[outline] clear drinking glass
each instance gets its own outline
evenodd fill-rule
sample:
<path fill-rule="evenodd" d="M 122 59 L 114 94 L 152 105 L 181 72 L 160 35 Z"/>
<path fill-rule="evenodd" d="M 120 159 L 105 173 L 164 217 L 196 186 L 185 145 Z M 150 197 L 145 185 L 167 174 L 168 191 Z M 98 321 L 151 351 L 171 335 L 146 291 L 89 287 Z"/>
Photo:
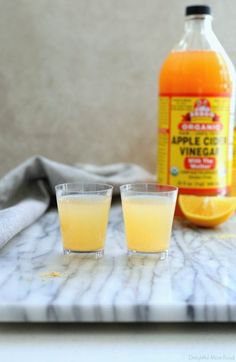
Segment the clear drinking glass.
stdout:
<path fill-rule="evenodd" d="M 77 253 L 94 253 L 98 256 L 102 256 L 104 252 L 104 247 L 110 207 L 113 187 L 111 185 L 91 183 L 67 183 L 58 185 L 55 187 L 63 245 L 64 254 Z"/>
<path fill-rule="evenodd" d="M 125 226 L 125 230 L 128 250 L 130 254 L 137 253 L 145 253 L 160 254 L 161 259 L 165 259 L 168 254 L 169 244 L 170 244 L 171 232 L 178 190 L 177 187 L 166 185 L 160 185 L 153 183 L 147 183 L 143 184 L 129 184 L 120 186 L 122 203 L 122 207 Z"/>

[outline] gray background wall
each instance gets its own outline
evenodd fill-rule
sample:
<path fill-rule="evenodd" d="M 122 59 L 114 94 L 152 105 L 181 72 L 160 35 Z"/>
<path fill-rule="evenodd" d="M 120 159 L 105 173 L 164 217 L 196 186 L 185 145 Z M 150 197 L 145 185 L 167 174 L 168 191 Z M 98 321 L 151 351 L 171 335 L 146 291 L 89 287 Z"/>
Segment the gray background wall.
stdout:
<path fill-rule="evenodd" d="M 139 163 L 155 173 L 156 165 L 156 97 L 157 91 L 156 78 L 163 60 L 167 53 L 180 38 L 183 32 L 184 10 L 186 4 L 205 3 L 213 6 L 215 31 L 236 66 L 236 0 L 189 1 L 181 0 L 6 0 L 0 0 L 0 176 L 20 162 L 34 154 L 40 154 L 66 163 L 83 162 L 102 164 L 122 161 Z"/>

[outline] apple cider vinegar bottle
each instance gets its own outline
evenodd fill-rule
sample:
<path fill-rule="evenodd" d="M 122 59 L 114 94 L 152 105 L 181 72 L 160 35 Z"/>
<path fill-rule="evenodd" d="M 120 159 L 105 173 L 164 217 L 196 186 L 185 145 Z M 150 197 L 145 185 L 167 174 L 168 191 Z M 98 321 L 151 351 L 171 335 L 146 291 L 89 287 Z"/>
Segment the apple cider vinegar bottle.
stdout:
<path fill-rule="evenodd" d="M 183 36 L 176 48 L 171 51 L 162 65 L 159 78 L 159 104 L 158 127 L 158 161 L 157 170 L 159 183 L 177 186 L 180 194 L 209 195 L 226 195 L 230 193 L 232 181 L 233 138 L 234 124 L 235 71 L 231 62 L 212 30 L 212 21 L 211 10 L 209 6 L 198 5 L 186 7 L 185 31 Z"/>

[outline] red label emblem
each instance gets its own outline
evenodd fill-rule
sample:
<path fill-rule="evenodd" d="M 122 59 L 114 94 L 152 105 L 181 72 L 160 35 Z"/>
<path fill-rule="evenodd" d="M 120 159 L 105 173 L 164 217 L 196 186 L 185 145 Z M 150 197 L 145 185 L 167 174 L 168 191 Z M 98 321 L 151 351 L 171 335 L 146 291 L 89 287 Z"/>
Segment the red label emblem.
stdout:
<path fill-rule="evenodd" d="M 215 113 L 211 111 L 211 106 L 209 100 L 205 99 L 198 99 L 195 103 L 193 109 L 193 111 L 187 113 L 182 116 L 182 120 L 178 127 L 180 129 L 184 131 L 218 131 L 222 130 L 223 125 L 220 121 L 220 116 Z M 200 122 L 196 122 L 198 118 L 202 118 Z M 212 122 L 209 122 L 209 118 L 210 118 Z M 204 123 L 204 119 L 205 117 L 206 121 Z"/>

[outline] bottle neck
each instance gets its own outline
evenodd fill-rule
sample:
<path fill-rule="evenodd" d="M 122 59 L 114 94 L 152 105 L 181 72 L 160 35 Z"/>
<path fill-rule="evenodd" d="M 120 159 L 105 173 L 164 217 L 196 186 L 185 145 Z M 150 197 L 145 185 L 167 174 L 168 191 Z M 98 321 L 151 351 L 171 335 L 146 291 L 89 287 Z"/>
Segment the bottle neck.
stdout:
<path fill-rule="evenodd" d="M 185 22 L 185 33 L 188 33 L 189 35 L 193 34 L 206 35 L 212 32 L 212 16 L 208 15 L 190 15 L 192 16 L 187 16 Z"/>
<path fill-rule="evenodd" d="M 192 15 L 186 17 L 185 24 L 185 30 L 184 35 L 181 40 L 177 46 L 174 50 L 180 51 L 189 50 L 216 50 L 220 46 L 218 41 L 216 38 L 212 29 L 212 16 L 208 15 Z"/>

